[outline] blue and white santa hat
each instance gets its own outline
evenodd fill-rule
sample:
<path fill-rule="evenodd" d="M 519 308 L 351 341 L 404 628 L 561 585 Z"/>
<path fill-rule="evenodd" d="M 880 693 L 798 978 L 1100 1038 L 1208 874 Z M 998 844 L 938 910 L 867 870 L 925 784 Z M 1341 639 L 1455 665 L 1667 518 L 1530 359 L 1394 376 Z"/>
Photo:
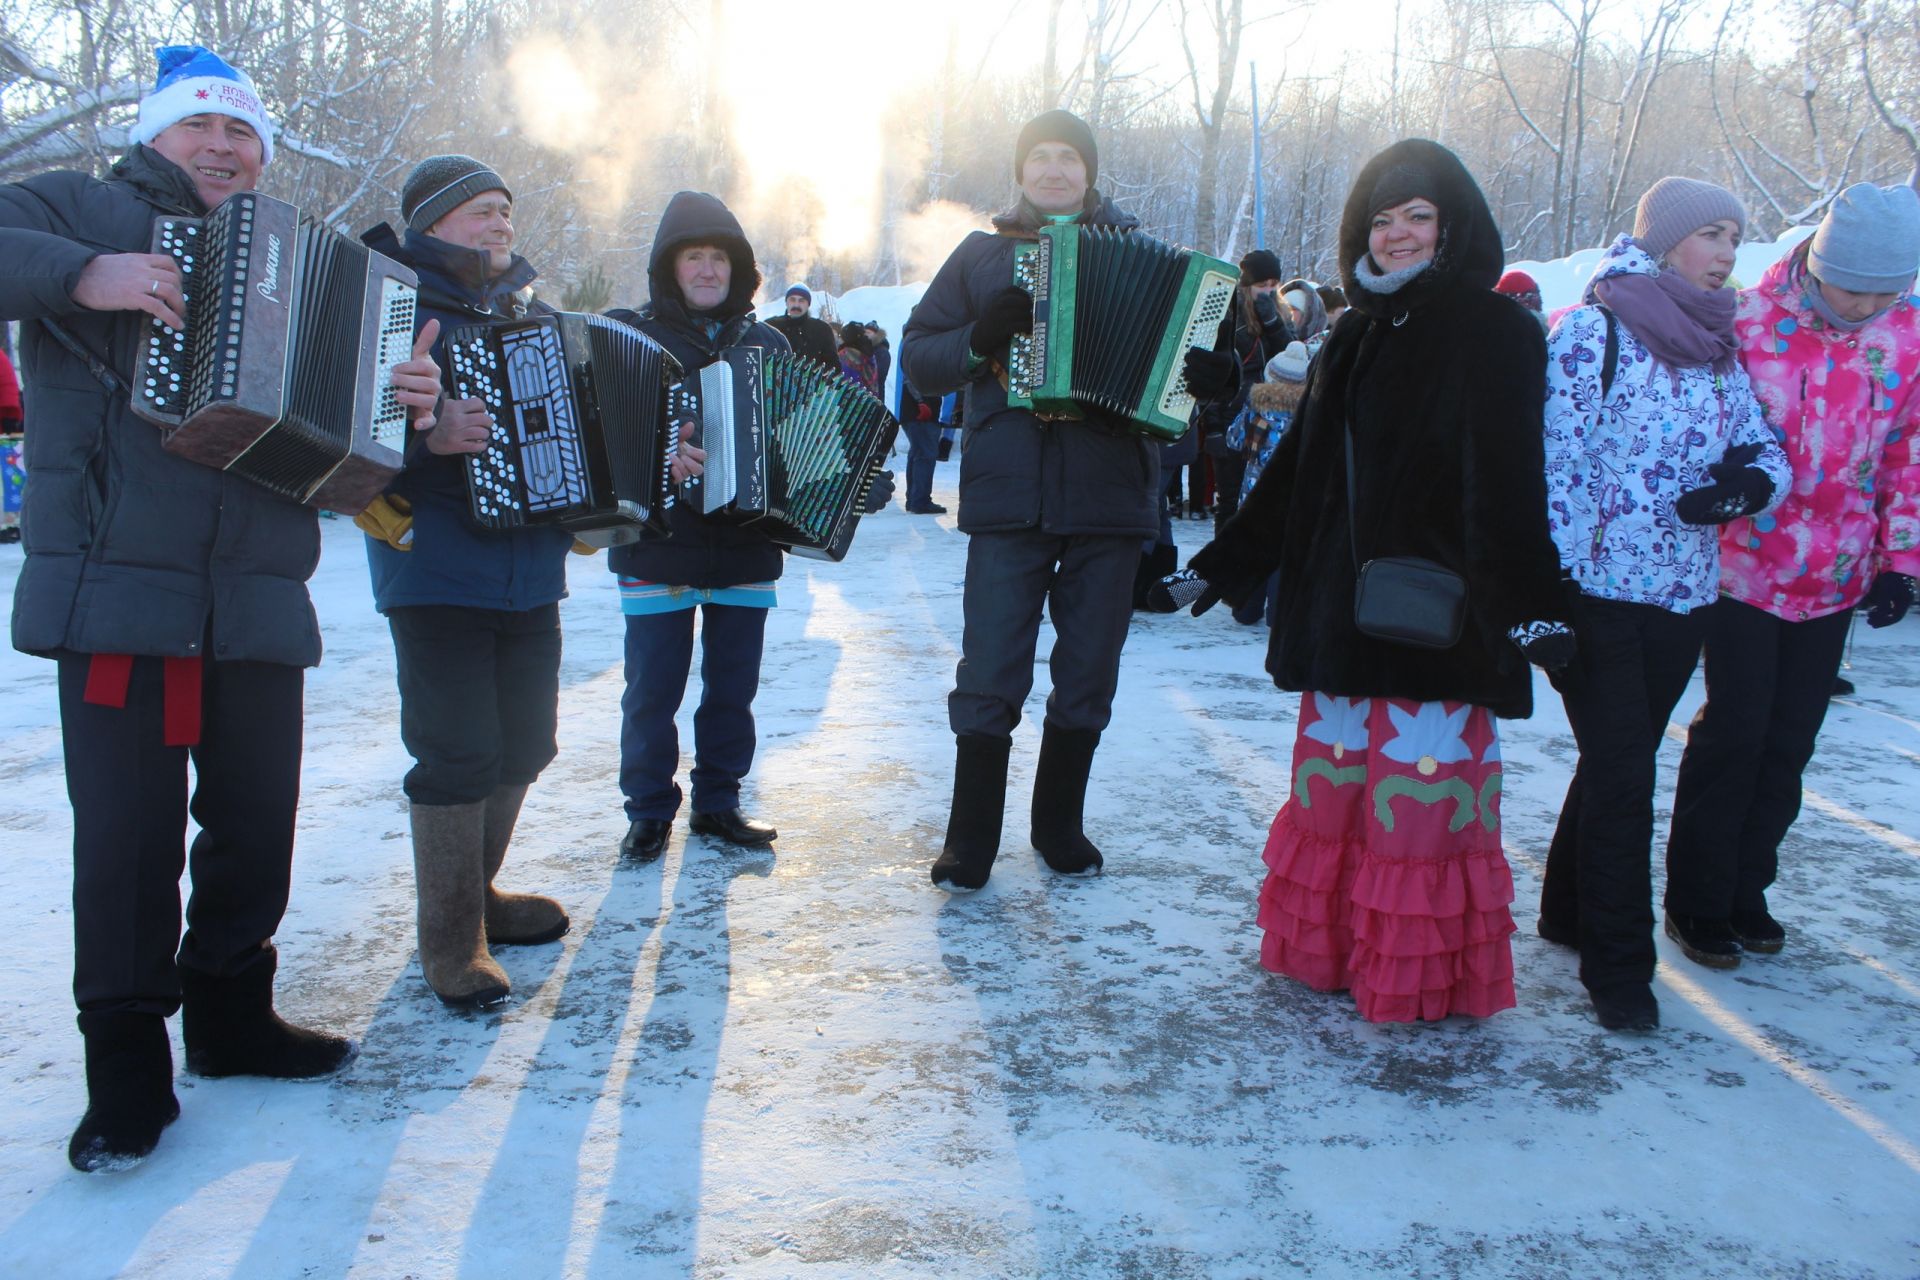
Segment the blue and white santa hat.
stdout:
<path fill-rule="evenodd" d="M 158 76 L 154 90 L 140 101 L 137 121 L 129 136 L 134 143 L 150 143 L 165 129 L 186 118 L 203 113 L 217 113 L 243 120 L 254 128 L 263 145 L 263 163 L 272 159 L 274 130 L 264 106 L 248 76 L 202 46 L 165 46 L 157 48 Z"/>

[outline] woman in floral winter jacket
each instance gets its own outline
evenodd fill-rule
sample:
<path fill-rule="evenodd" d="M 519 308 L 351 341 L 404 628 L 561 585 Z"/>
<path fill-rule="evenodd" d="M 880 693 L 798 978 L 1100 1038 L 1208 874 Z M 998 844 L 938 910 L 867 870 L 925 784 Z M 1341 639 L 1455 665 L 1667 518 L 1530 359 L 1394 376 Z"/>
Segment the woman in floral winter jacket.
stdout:
<path fill-rule="evenodd" d="M 1668 911 L 1704 920 L 1741 950 L 1769 953 L 1780 951 L 1786 933 L 1767 911 L 1766 890 L 1775 878 L 1778 846 L 1799 812 L 1802 772 L 1811 755 L 1856 606 L 1866 601 L 1870 626 L 1889 626 L 1907 612 L 1920 568 L 1920 301 L 1911 295 L 1920 254 L 1920 200 L 1910 188 L 1859 184 L 1841 193 L 1813 237 L 1742 294 L 1736 327 L 1744 363 L 1768 419 L 1784 433 L 1793 468 L 1791 491 L 1771 515 L 1731 522 L 1722 533 L 1721 600 L 1709 611 L 1706 639 L 1708 700 L 1694 720 L 1681 764 L 1668 854 Z"/>
<path fill-rule="evenodd" d="M 1557 681 L 1581 753 L 1547 858 L 1538 929 L 1544 938 L 1580 949 L 1582 979 L 1604 1027 L 1643 1030 L 1659 1024 L 1654 996 L 1650 853 L 1656 757 L 1668 720 L 1700 656 L 1705 608 L 1718 596 L 1720 523 L 1769 509 L 1788 485 L 1788 466 L 1739 364 L 1733 334 L 1735 293 L 1724 288 L 1746 219 L 1734 195 L 1708 183 L 1667 177 L 1648 191 L 1639 205 L 1634 235 L 1618 239 L 1598 265 L 1582 306 L 1563 314 L 1549 338 L 1545 452 L 1550 525 L 1565 570 L 1579 590 L 1577 658 Z"/>

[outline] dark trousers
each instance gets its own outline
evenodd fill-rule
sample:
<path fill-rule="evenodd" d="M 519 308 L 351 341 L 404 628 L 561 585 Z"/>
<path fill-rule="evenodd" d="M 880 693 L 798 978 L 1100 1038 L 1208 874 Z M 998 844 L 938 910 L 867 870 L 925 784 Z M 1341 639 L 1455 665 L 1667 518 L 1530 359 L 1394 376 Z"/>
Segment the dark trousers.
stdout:
<path fill-rule="evenodd" d="M 412 606 L 390 609 L 388 619 L 396 650 L 403 744 L 416 761 L 403 782 L 410 801 L 425 805 L 455 805 L 485 800 L 499 786 L 529 785 L 555 756 L 559 665 L 562 643 L 557 603 L 523 612 L 451 606 Z"/>
<path fill-rule="evenodd" d="M 627 615 L 620 782 L 628 819 L 673 819 L 683 794 L 675 781 L 680 753 L 675 716 L 683 699 L 691 669 L 695 610 L 685 609 L 666 613 Z M 695 759 L 690 778 L 694 813 L 712 813 L 739 807 L 740 782 L 751 768 L 757 740 L 752 705 L 758 687 L 768 610 L 759 607 L 707 604 L 700 606 L 702 693 L 694 718 Z"/>
<path fill-rule="evenodd" d="M 304 671 L 271 663 L 205 661 L 202 670 L 201 740 L 193 747 L 165 746 L 162 659 L 136 657 L 124 707 L 114 708 L 84 702 L 89 655 L 68 655 L 57 662 L 66 781 L 74 816 L 74 999 L 82 1012 L 174 1013 L 181 1001 L 176 962 L 213 975 L 231 976 L 261 959 L 286 910 L 300 778 Z M 179 881 L 188 861 L 183 838 L 189 813 L 201 829 L 191 845 L 192 888 L 183 939 Z M 188 759 L 194 766 L 194 785 L 189 799 Z"/>
<path fill-rule="evenodd" d="M 1034 676 L 1035 651 L 1043 606 L 1048 610 L 1057 636 L 1049 660 L 1053 688 L 1046 705 L 1046 719 L 1064 729 L 1103 730 L 1109 722 L 1121 654 L 1130 621 L 1134 575 L 1140 563 L 1140 539 L 1131 536 L 1047 534 L 1036 529 L 975 534 L 970 537 L 963 601 L 963 651 L 948 706 L 953 733 L 1008 737 L 1019 722 Z"/>
<path fill-rule="evenodd" d="M 940 438 L 940 427 L 937 422 L 916 420 L 902 424 L 910 447 L 905 469 L 906 479 L 905 506 L 910 511 L 924 508 L 932 503 L 932 488 Z"/>
<path fill-rule="evenodd" d="M 1214 459 L 1217 484 L 1217 496 L 1215 514 L 1215 532 L 1217 537 L 1225 523 L 1236 513 L 1247 466 L 1247 458 L 1239 450 L 1228 450 Z"/>
<path fill-rule="evenodd" d="M 1686 687 L 1699 656 L 1704 625 L 1703 613 L 1678 614 L 1653 606 L 1583 598 L 1579 613 L 1577 658 L 1557 680 L 1580 753 L 1549 850 L 1541 900 L 1541 917 L 1555 933 L 1579 938 L 1582 982 L 1591 990 L 1651 982 L 1655 964 L 1651 886 L 1651 844 L 1657 754 L 1672 711 Z"/>
<path fill-rule="evenodd" d="M 1667 907 L 1678 913 L 1726 920 L 1733 912 L 1765 911 L 1767 889 L 1776 878 L 1778 847 L 1799 813 L 1803 777 L 1826 713 L 1851 623 L 1851 610 L 1804 622 L 1789 622 L 1752 606 L 1724 597 L 1708 611 L 1705 650 L 1706 699 L 1693 720 L 1679 769 L 1674 815 L 1667 852 Z"/>

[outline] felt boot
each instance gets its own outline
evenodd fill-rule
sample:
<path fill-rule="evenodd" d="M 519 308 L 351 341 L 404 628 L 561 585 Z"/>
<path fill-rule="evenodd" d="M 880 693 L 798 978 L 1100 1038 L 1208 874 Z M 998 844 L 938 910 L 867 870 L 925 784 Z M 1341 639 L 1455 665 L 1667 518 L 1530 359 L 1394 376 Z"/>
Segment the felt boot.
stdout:
<path fill-rule="evenodd" d="M 304 1079 L 327 1075 L 346 1063 L 358 1049 L 352 1039 L 295 1026 L 282 1020 L 273 1008 L 273 988 L 277 965 L 277 949 L 266 945 L 262 958 L 234 975 L 223 977 L 180 966 L 178 972 L 182 990 L 182 1031 L 187 1069 L 199 1076 L 218 1077 L 245 1075 L 284 1079 Z"/>
<path fill-rule="evenodd" d="M 492 945 L 535 945 L 553 941 L 564 935 L 571 925 L 568 914 L 557 900 L 541 895 L 506 892 L 495 889 L 494 880 L 499 873 L 528 789 L 526 785 L 504 786 L 497 787 L 484 804 L 485 931 L 487 942 Z"/>
<path fill-rule="evenodd" d="M 997 853 L 1003 820 L 1010 745 L 1010 738 L 973 734 L 957 735 L 953 799 L 942 852 L 930 870 L 933 884 L 951 892 L 971 892 L 985 886 Z"/>
<path fill-rule="evenodd" d="M 173 1088 L 172 1056 L 164 1018 L 158 1014 L 121 1012 L 107 1013 L 82 1012 L 77 1019 L 85 1041 L 85 1076 L 90 1103 L 69 1141 L 68 1154 L 72 1167 L 82 1172 L 111 1172 L 133 1167 L 154 1149 L 164 1128 L 180 1114 Z"/>
<path fill-rule="evenodd" d="M 1044 726 L 1031 803 L 1031 841 L 1051 869 L 1060 874 L 1082 876 L 1097 874 L 1103 866 L 1102 854 L 1083 833 L 1084 800 L 1093 757 L 1101 735 L 1098 731 L 1062 729 L 1049 720 Z"/>
<path fill-rule="evenodd" d="M 484 859 L 485 802 L 454 805 L 411 805 L 411 817 L 416 878 L 418 941 L 422 970 L 430 987 L 443 1002 L 453 1007 L 486 1007 L 503 1001 L 510 993 L 510 981 L 487 950 L 485 931 L 486 869 Z"/>

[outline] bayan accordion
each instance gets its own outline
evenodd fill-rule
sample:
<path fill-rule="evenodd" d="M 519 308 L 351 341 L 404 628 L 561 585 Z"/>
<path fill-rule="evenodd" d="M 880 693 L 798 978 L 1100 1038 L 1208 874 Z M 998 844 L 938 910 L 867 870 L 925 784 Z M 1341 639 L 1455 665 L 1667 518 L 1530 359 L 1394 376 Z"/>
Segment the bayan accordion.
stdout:
<path fill-rule="evenodd" d="M 1034 296 L 1034 331 L 1014 338 L 1008 361 L 1009 405 L 1030 407 L 1042 418 L 1080 418 L 1090 408 L 1125 419 L 1141 431 L 1164 440 L 1177 440 L 1187 431 L 1193 401 L 1184 384 L 1183 361 L 1189 346 L 1213 347 L 1232 307 L 1239 273 L 1231 264 L 1136 233 L 1072 224 L 1043 227 L 1036 241 L 1016 249 L 1014 282 Z"/>
<path fill-rule="evenodd" d="M 461 326 L 447 339 L 448 375 L 457 397 L 482 399 L 495 422 L 487 448 L 466 458 L 471 517 L 484 528 L 553 525 L 601 547 L 667 534 L 672 433 L 665 426 L 666 389 L 682 374 L 675 358 L 639 330 L 601 315 L 555 312 L 502 323 Z"/>
<path fill-rule="evenodd" d="M 131 407 L 136 414 L 165 428 L 163 447 L 184 457 L 249 479 L 289 499 L 347 514 L 362 511 L 400 469 L 409 424 L 390 384 L 392 369 L 411 357 L 417 280 L 408 268 L 311 220 L 301 221 L 293 205 L 249 191 L 231 196 L 203 220 L 162 215 L 155 223 L 152 252 L 170 255 L 181 268 L 186 304 L 185 328 L 176 332 L 155 318 L 136 358 Z"/>
<path fill-rule="evenodd" d="M 703 475 L 682 482 L 681 498 L 703 514 L 734 523 L 750 524 L 797 554 L 839 561 L 847 554 L 863 504 L 894 441 L 899 424 L 872 393 L 794 353 L 744 346 L 730 348 L 669 394 L 672 421 L 695 424 L 689 441 L 707 451 Z"/>

